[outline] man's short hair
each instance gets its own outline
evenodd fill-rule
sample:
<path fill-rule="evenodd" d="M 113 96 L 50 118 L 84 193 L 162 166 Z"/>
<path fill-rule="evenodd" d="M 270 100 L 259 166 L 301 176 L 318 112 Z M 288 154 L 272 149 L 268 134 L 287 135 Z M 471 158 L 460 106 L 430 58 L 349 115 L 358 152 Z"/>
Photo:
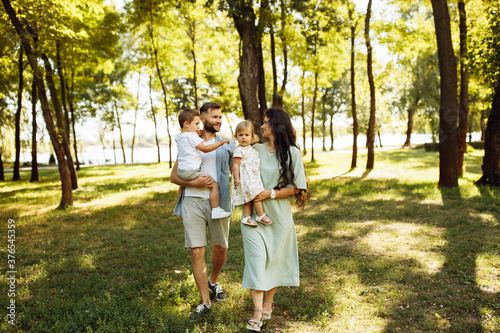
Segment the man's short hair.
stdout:
<path fill-rule="evenodd" d="M 210 102 L 203 104 L 200 109 L 200 112 L 201 114 L 206 113 L 211 109 L 221 109 L 221 105 L 216 102 Z"/>

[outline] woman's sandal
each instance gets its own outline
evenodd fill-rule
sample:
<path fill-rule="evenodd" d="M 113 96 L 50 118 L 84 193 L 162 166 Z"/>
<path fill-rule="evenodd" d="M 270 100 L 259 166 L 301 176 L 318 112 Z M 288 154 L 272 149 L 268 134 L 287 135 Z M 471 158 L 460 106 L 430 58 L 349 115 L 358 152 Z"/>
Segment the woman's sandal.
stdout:
<path fill-rule="evenodd" d="M 261 320 L 255 319 L 250 319 L 247 324 L 246 329 L 252 331 L 261 331 L 261 328 L 263 321 L 262 317 Z M 263 312 L 262 309 L 255 309 L 252 311 L 258 311 Z M 256 325 L 251 325 L 254 324 Z"/>
<path fill-rule="evenodd" d="M 249 216 L 245 217 L 241 220 L 241 222 L 242 224 L 253 227 L 257 227 L 258 225 L 256 221 L 254 220 Z"/>
<path fill-rule="evenodd" d="M 261 223 L 265 225 L 269 225 L 273 223 L 272 219 L 267 216 L 265 212 L 262 216 L 258 216 L 256 217 L 256 221 Z"/>
<path fill-rule="evenodd" d="M 273 311 L 272 309 L 275 302 L 273 301 L 271 301 L 265 300 L 264 303 L 270 303 L 272 304 L 270 313 L 269 311 L 262 310 L 263 315 L 262 320 L 269 320 L 271 319 L 271 315 Z"/>

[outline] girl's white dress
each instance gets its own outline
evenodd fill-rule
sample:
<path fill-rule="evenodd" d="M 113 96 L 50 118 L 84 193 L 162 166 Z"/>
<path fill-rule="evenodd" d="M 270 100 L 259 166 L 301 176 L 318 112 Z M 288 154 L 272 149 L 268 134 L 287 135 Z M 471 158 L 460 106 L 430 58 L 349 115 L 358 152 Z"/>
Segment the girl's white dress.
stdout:
<path fill-rule="evenodd" d="M 244 204 L 253 200 L 257 194 L 265 190 L 261 179 L 260 170 L 260 161 L 258 152 L 251 146 L 241 147 L 243 146 L 237 146 L 233 153 L 233 157 L 241 157 L 240 170 L 240 184 L 236 188 L 234 185 L 234 177 L 232 181 L 233 188 L 232 193 L 232 199 L 235 206 Z"/>

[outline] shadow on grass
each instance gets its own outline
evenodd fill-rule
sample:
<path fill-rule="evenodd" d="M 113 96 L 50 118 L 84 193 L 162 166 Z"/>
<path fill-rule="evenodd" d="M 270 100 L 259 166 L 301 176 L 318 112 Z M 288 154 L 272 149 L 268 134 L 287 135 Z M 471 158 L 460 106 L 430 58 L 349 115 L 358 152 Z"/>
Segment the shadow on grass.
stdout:
<path fill-rule="evenodd" d="M 498 290 L 488 291 L 477 283 L 477 261 L 481 254 L 499 255 L 498 239 L 500 235 L 498 211 L 494 211 L 494 223 L 488 223 L 478 216 L 484 206 L 478 198 L 465 203 L 458 190 L 442 191 L 442 204 L 420 202 L 425 197 L 421 193 L 434 184 L 399 185 L 397 180 L 384 181 L 376 180 L 361 181 L 347 180 L 345 184 L 326 181 L 316 182 L 312 192 L 322 192 L 326 187 L 338 197 L 324 195 L 313 205 L 317 208 L 314 213 L 304 212 L 296 214 L 298 223 L 307 226 L 310 231 L 300 237 L 301 245 L 300 252 L 302 279 L 300 288 L 286 291 L 281 297 L 282 304 L 292 313 L 290 317 L 325 325 L 325 317 L 330 319 L 344 315 L 355 316 L 353 309 L 345 309 L 342 299 L 344 285 L 349 284 L 345 277 L 352 277 L 357 287 L 357 297 L 376 308 L 375 317 L 386 323 L 383 332 L 414 331 L 482 332 L 498 330 L 500 300 Z M 425 251 L 442 258 L 442 264 L 431 270 L 419 256 L 398 255 L 398 248 L 386 245 L 389 252 L 377 251 L 366 245 L 368 236 L 400 224 L 408 224 L 415 228 L 415 237 L 443 238 Z M 366 195 L 390 187 L 398 200 L 378 200 Z M 340 325 L 334 328 L 326 326 L 325 331 L 349 331 L 349 327 L 342 329 Z M 429 231 L 428 227 L 435 227 L 442 231 L 439 236 Z M 411 250 L 416 251 L 425 244 L 415 244 Z M 401 247 L 409 246 L 403 243 L 393 244 Z M 358 184 L 357 189 L 352 190 L 353 182 Z M 349 232 L 343 229 L 349 224 Z M 500 197 L 497 190 L 494 196 Z M 354 288 L 350 284 L 346 289 Z"/>
<path fill-rule="evenodd" d="M 316 198 L 307 209 L 296 213 L 301 271 L 301 286 L 297 288 L 280 288 L 276 296 L 277 303 L 272 320 L 265 324 L 264 331 L 295 331 L 298 325 L 305 325 L 304 331 L 339 332 L 378 331 L 390 332 L 407 331 L 485 332 L 500 328 L 493 321 L 499 318 L 500 301 L 498 291 L 478 284 L 478 261 L 482 255 L 500 256 L 499 238 L 500 194 L 496 189 L 480 188 L 481 196 L 463 200 L 459 192 L 442 191 L 440 200 L 429 200 L 429 194 L 437 188 L 433 182 L 405 183 L 396 179 L 344 179 L 313 181 L 311 190 Z M 18 231 L 18 254 L 20 277 L 18 283 L 18 330 L 28 332 L 132 332 L 242 332 L 253 307 L 247 291 L 242 291 L 243 255 L 240 231 L 233 219 L 230 234 L 230 247 L 222 278 L 232 297 L 224 303 L 215 305 L 212 314 L 205 323 L 191 323 L 186 319 L 198 302 L 198 294 L 190 273 L 190 256 L 184 245 L 182 220 L 172 215 L 177 192 L 149 192 L 122 203 L 94 210 L 76 209 L 66 212 L 53 211 L 39 217 L 35 216 Z M 122 189 L 132 190 L 141 186 L 151 186 L 157 179 L 131 180 L 125 184 L 118 182 L 97 184 L 96 192 L 114 193 Z M 5 296 L 0 299 L 0 306 L 6 309 L 8 300 Z M 493 222 L 484 220 L 483 213 L 493 217 Z M 6 281 L 1 279 L 0 287 L 7 291 Z"/>

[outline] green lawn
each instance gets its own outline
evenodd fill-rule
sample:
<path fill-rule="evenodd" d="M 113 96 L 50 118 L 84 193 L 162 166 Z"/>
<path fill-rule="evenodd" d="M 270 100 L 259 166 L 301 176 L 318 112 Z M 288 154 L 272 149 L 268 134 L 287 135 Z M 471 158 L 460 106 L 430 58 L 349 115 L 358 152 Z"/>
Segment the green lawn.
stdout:
<path fill-rule="evenodd" d="M 351 152 L 316 153 L 316 163 L 310 163 L 310 156 L 304 157 L 312 196 L 306 209 L 295 213 L 301 269 L 301 287 L 279 289 L 272 318 L 263 328 L 263 332 L 500 332 L 500 189 L 476 188 L 473 184 L 480 176 L 483 151 L 472 151 L 466 155 L 464 178 L 460 179 L 460 189 L 441 191 L 438 187 L 438 155 L 418 149 L 376 152 L 375 170 L 365 173 L 366 156 L 361 152 L 358 162 L 359 168 L 349 171 Z M 172 214 L 177 188 L 169 183 L 168 163 L 163 164 L 86 167 L 79 171 L 79 190 L 74 192 L 75 207 L 65 211 L 55 210 L 61 200 L 57 169 L 40 170 L 41 183 L 29 184 L 29 173 L 22 172 L 23 182 L 0 182 L 1 295 L 2 331 L 25 332 L 243 332 L 252 307 L 249 291 L 241 289 L 243 269 L 243 252 L 239 223 L 240 209 L 233 214 L 228 257 L 220 282 L 229 293 L 229 301 L 215 305 L 208 321 L 201 323 L 190 323 L 188 317 L 198 303 L 198 296 L 190 270 L 190 252 L 184 249 L 182 220 Z M 9 303 L 7 273 L 8 218 L 16 220 L 16 327 L 9 325 L 7 316 Z"/>

